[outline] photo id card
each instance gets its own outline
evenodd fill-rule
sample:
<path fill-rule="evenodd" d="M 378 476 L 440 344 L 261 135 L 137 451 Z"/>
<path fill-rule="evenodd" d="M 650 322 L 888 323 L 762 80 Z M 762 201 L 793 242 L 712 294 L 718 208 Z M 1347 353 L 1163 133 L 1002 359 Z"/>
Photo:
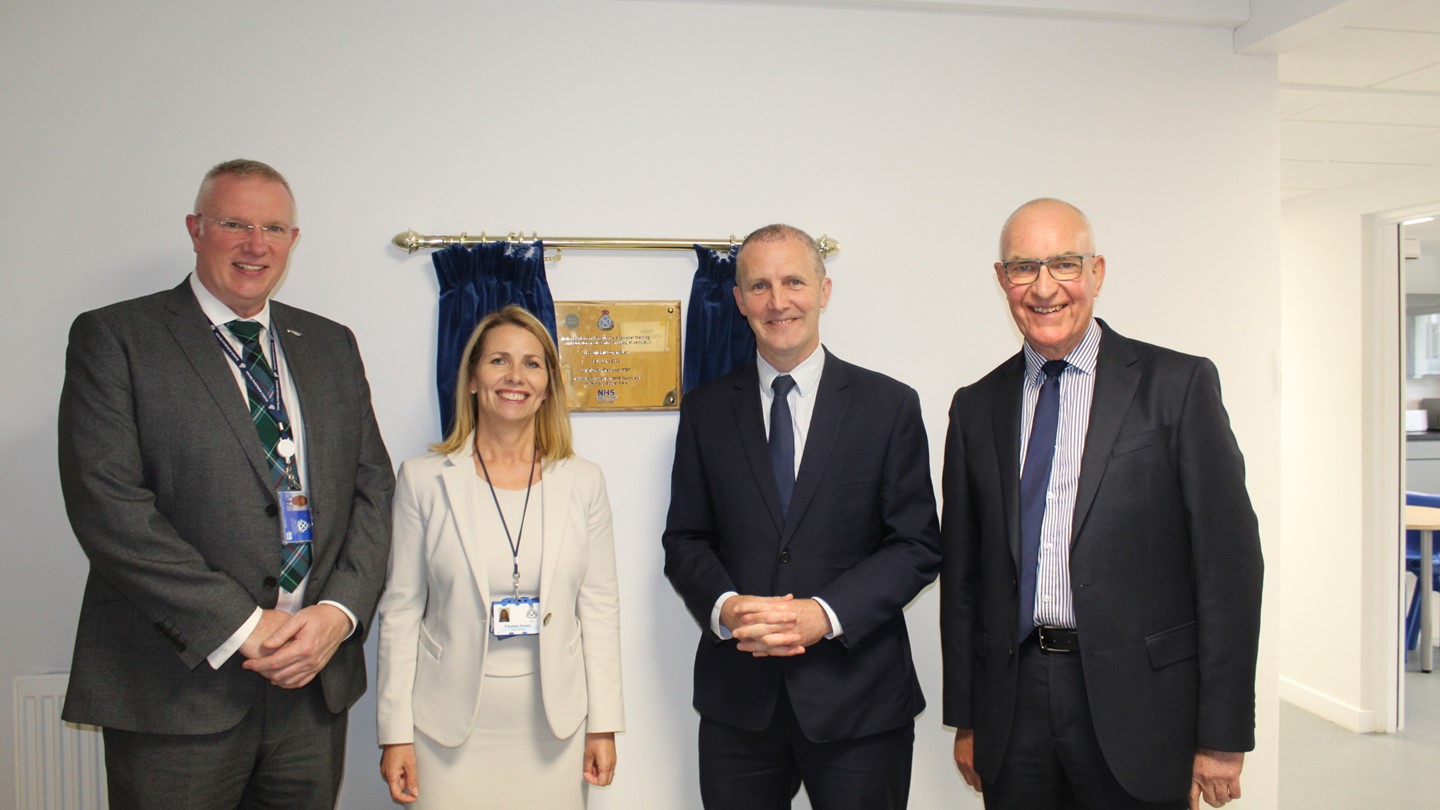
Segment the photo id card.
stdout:
<path fill-rule="evenodd" d="M 517 598 L 509 597 L 492 603 L 491 627 L 493 635 L 498 638 L 504 638 L 522 635 L 535 635 L 539 633 L 541 624 L 538 597 L 526 597 Z"/>
<path fill-rule="evenodd" d="M 308 499 L 305 491 L 281 491 L 277 493 L 280 499 L 283 522 L 283 543 L 288 544 L 309 543 L 313 538 L 313 527 Z"/>

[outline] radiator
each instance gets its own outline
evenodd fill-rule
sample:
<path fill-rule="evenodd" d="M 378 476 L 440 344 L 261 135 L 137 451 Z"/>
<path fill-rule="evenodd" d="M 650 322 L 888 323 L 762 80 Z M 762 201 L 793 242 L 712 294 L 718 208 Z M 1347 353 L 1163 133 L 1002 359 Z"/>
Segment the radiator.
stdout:
<path fill-rule="evenodd" d="M 22 810 L 107 810 L 107 805 L 102 735 L 97 728 L 64 723 L 60 717 L 69 675 L 62 673 L 19 677 L 14 678 L 14 702 L 17 809 Z"/>

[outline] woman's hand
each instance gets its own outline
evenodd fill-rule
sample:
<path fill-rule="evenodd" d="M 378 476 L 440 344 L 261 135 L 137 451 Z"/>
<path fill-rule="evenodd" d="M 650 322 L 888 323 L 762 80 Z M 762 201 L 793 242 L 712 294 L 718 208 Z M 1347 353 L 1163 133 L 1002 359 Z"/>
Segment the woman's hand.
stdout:
<path fill-rule="evenodd" d="M 388 784 L 392 800 L 401 804 L 410 804 L 418 798 L 419 785 L 415 754 L 413 744 L 390 744 L 382 746 L 383 751 L 380 763 L 380 769 L 382 776 Z M 611 768 L 613 772 L 614 755 L 612 742 L 611 755 Z M 587 758 L 589 749 L 587 743 Z"/>
<path fill-rule="evenodd" d="M 597 786 L 607 786 L 612 782 L 617 761 L 614 732 L 586 733 L 583 777 L 586 781 Z"/>

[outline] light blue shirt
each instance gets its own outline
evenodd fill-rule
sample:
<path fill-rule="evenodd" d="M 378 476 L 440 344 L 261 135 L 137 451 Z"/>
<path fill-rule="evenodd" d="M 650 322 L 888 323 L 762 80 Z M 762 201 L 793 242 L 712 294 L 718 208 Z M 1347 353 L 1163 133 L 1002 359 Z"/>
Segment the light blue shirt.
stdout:
<path fill-rule="evenodd" d="M 1042 522 L 1033 619 L 1035 625 L 1076 628 L 1069 567 L 1069 552 L 1082 458 L 1093 399 L 1096 366 L 1102 331 L 1093 317 L 1080 343 L 1064 358 L 1068 364 L 1060 377 L 1060 397 L 1055 452 L 1046 495 L 1046 508 Z M 1037 400 L 1045 376 L 1041 366 L 1047 361 L 1026 343 L 1024 350 L 1026 370 L 1024 379 L 1020 455 L 1022 473 Z"/>

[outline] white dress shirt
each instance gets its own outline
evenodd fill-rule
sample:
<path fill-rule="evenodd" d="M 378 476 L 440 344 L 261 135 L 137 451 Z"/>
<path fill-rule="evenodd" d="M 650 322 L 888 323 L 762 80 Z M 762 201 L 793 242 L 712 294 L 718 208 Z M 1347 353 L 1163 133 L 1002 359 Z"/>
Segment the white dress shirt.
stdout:
<path fill-rule="evenodd" d="M 802 459 L 825 362 L 825 350 L 820 347 L 788 373 L 796 383 L 787 396 L 794 431 L 795 465 L 794 475 L 798 479 Z M 773 380 L 782 374 L 757 353 L 757 363 L 761 411 L 767 437 L 770 430 L 770 410 L 774 399 Z M 720 639 L 732 638 L 732 632 L 720 622 L 721 605 L 729 598 L 738 594 L 734 591 L 727 591 L 718 598 L 712 610 L 711 629 Z M 844 633 L 839 619 L 829 605 L 821 598 L 813 597 L 828 616 L 832 630 L 825 638 L 834 638 Z"/>

